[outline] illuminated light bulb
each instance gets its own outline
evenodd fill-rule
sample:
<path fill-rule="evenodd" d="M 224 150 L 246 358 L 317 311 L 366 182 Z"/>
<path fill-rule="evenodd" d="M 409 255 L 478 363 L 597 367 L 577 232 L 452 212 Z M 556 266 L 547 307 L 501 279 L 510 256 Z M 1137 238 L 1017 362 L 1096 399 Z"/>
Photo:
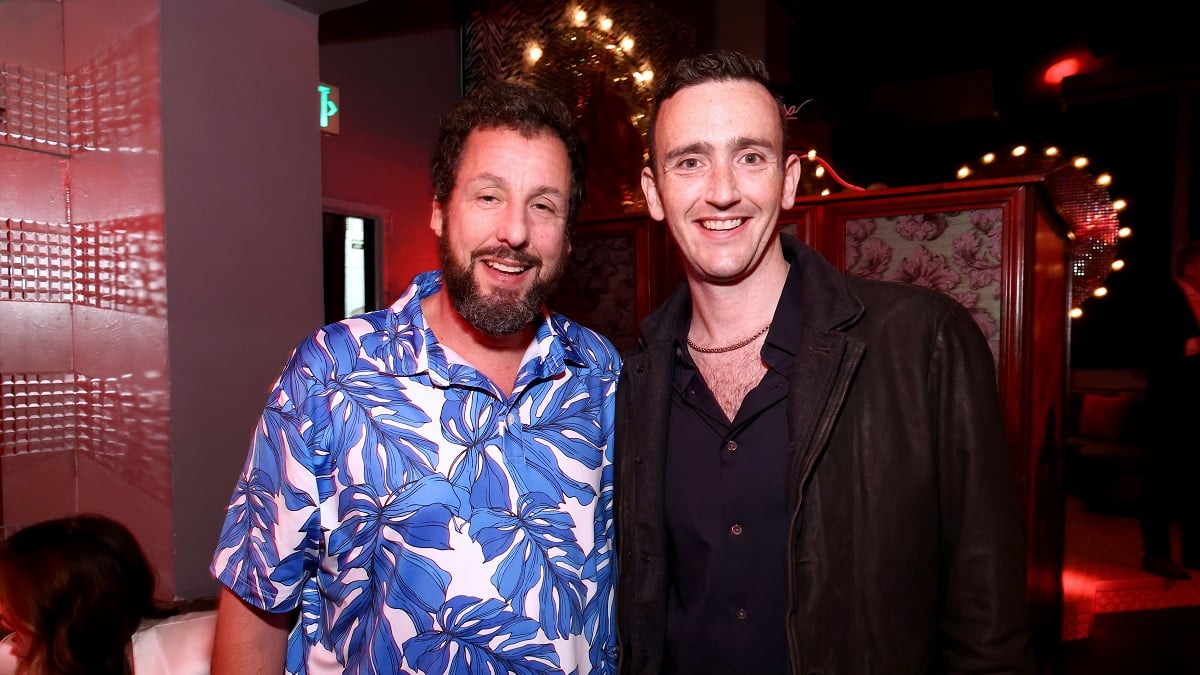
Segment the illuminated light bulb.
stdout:
<path fill-rule="evenodd" d="M 1112 262 L 1111 267 L 1114 271 L 1118 271 L 1122 270 L 1125 266 L 1125 261 L 1121 260 L 1122 259 L 1117 259 Z"/>
<path fill-rule="evenodd" d="M 647 83 L 653 80 L 654 74 L 652 70 L 647 67 L 641 71 L 642 79 L 643 82 Z"/>
<path fill-rule="evenodd" d="M 622 50 L 627 52 L 632 50 L 634 46 L 634 40 L 629 37 L 623 37 L 620 42 L 620 46 Z"/>
<path fill-rule="evenodd" d="M 1082 169 L 1088 166 L 1090 162 L 1087 157 L 1081 156 L 1077 156 L 1072 162 L 1074 167 L 1078 169 Z"/>
<path fill-rule="evenodd" d="M 822 178 L 825 174 L 825 167 L 818 165 L 814 173 L 817 178 Z"/>
<path fill-rule="evenodd" d="M 810 160 L 815 160 L 817 156 L 817 152 L 815 148 L 811 148 L 806 154 L 807 158 Z"/>
<path fill-rule="evenodd" d="M 573 13 L 572 18 L 573 24 L 578 27 L 583 26 L 586 22 L 588 16 L 586 11 L 580 8 Z"/>
<path fill-rule="evenodd" d="M 1048 157 L 1054 157 L 1058 156 L 1060 152 L 1058 148 L 1054 146 L 1049 146 L 1044 151 L 1044 155 Z"/>
<path fill-rule="evenodd" d="M 1083 314 L 1082 309 L 1078 307 L 1075 307 L 1070 310 L 1070 318 L 1075 319 L 1081 318 Z"/>
<path fill-rule="evenodd" d="M 526 60 L 532 64 L 537 62 L 543 55 L 543 50 L 538 44 L 532 44 L 527 48 L 526 55 Z"/>
<path fill-rule="evenodd" d="M 1114 211 L 1120 211 L 1124 210 L 1127 206 L 1126 200 L 1122 199 L 1117 199 L 1112 203 L 1112 207 Z"/>
<path fill-rule="evenodd" d="M 608 32 L 612 29 L 613 23 L 612 19 L 608 17 L 601 17 L 598 22 L 600 29 L 605 32 Z"/>
<path fill-rule="evenodd" d="M 972 173 L 971 169 L 967 166 L 964 165 L 956 171 L 957 178 L 962 179 L 969 177 Z"/>
<path fill-rule="evenodd" d="M 996 158 L 995 154 L 989 152 L 982 157 L 982 162 L 985 164 L 989 164 L 994 162 Z"/>
<path fill-rule="evenodd" d="M 1023 145 L 1018 145 L 1013 148 L 1011 152 L 1013 157 L 1020 157 L 1027 153 L 1027 147 Z"/>
<path fill-rule="evenodd" d="M 1102 186 L 1107 186 L 1111 184 L 1112 180 L 1112 176 L 1107 173 L 1099 175 L 1096 179 L 1096 184 Z"/>
<path fill-rule="evenodd" d="M 827 196 L 831 194 L 831 193 L 830 189 L 826 188 L 821 191 L 820 195 L 823 196 Z"/>
<path fill-rule="evenodd" d="M 1132 233 L 1131 228 L 1127 227 L 1121 227 L 1117 232 L 1117 236 L 1120 238 L 1125 238 L 1129 237 Z"/>
<path fill-rule="evenodd" d="M 1106 296 L 1108 294 L 1108 290 L 1105 286 L 1100 286 L 1092 291 L 1093 296 L 1098 298 Z"/>

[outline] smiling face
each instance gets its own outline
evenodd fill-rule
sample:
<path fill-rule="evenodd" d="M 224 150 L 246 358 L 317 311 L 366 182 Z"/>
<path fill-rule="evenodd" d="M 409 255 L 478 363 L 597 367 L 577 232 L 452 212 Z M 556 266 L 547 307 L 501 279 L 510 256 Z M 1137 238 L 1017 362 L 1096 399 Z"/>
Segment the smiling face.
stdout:
<path fill-rule="evenodd" d="M 476 329 L 493 336 L 512 334 L 527 327 L 539 316 L 542 305 L 563 274 L 569 249 L 566 229 L 571 176 L 566 147 L 560 139 L 548 132 L 526 137 L 511 128 L 489 128 L 472 131 L 465 142 L 454 185 L 444 205 L 434 201 L 431 228 L 440 236 L 439 251 L 446 289 L 454 309 Z"/>
<path fill-rule="evenodd" d="M 756 270 L 769 251 L 780 249 L 776 226 L 781 210 L 792 207 L 799 176 L 799 159 L 793 155 L 784 159 L 783 136 L 777 102 L 762 84 L 746 80 L 709 81 L 681 89 L 661 104 L 655 122 L 655 166 L 642 171 L 642 184 L 651 216 L 667 223 L 686 260 L 689 278 L 724 284 L 740 282 Z"/>

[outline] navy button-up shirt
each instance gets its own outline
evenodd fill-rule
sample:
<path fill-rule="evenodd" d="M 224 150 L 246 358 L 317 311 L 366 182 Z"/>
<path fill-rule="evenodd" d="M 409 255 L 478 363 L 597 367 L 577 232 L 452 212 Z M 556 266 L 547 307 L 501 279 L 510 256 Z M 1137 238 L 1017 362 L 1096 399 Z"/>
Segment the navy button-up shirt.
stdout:
<path fill-rule="evenodd" d="M 671 569 L 673 582 L 668 619 L 667 673 L 747 673 L 788 675 L 785 617 L 787 598 L 786 561 L 788 520 L 786 481 L 788 457 L 786 398 L 792 353 L 773 344 L 770 333 L 762 352 L 769 369 L 760 383 L 748 393 L 732 424 L 727 419 L 679 337 L 669 435 L 666 488 L 667 517 L 672 547 Z"/>

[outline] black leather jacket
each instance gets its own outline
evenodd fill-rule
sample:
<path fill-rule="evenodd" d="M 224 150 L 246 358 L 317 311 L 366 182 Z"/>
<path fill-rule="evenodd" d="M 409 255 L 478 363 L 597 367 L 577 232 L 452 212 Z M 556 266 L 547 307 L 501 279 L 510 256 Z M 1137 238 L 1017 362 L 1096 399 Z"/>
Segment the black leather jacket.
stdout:
<path fill-rule="evenodd" d="M 1023 542 L 1013 470 L 997 397 L 994 364 L 984 337 L 967 312 L 950 297 L 906 284 L 843 277 L 812 249 L 783 234 L 785 254 L 793 268 L 788 283 L 799 283 L 804 304 L 789 397 L 789 528 L 787 614 L 790 668 L 793 674 L 1032 673 Z M 669 582 L 669 546 L 663 503 L 666 441 L 676 340 L 687 333 L 691 299 L 684 285 L 641 324 L 643 339 L 626 357 L 617 393 L 615 512 L 619 558 L 616 602 L 620 674 L 656 674 L 662 672 Z"/>

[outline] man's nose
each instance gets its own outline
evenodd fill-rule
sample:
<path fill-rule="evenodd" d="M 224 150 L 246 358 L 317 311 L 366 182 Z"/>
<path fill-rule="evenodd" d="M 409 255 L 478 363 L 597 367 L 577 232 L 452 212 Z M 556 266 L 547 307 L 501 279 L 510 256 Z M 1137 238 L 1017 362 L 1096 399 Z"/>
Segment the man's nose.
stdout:
<path fill-rule="evenodd" d="M 719 206 L 727 206 L 735 203 L 740 200 L 740 191 L 736 173 L 733 166 L 724 162 L 718 162 L 714 164 L 713 171 L 710 178 L 707 198 L 710 203 Z"/>
<path fill-rule="evenodd" d="M 496 235 L 498 241 L 507 244 L 510 248 L 517 249 L 524 247 L 527 243 L 530 229 L 528 220 L 530 215 L 527 209 L 515 206 L 506 209 L 497 226 Z"/>

